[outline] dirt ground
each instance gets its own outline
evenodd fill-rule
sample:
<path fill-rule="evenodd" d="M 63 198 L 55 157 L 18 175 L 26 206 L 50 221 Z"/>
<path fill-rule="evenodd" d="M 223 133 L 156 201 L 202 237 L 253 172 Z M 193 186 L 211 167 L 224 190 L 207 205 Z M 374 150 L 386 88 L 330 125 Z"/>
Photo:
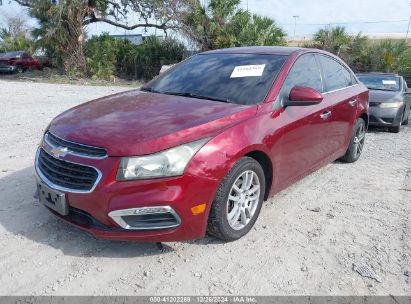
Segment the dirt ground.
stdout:
<path fill-rule="evenodd" d="M 34 199 L 33 157 L 43 130 L 54 116 L 64 110 L 87 100 L 131 88 L 111 87 L 95 87 L 0 81 L 0 295 L 273 295 L 411 295 L 411 127 L 406 127 L 398 134 L 372 130 L 367 134 L 365 150 L 360 160 L 356 164 L 332 163 L 267 201 L 253 230 L 241 240 L 225 244 L 210 237 L 190 242 L 166 243 L 162 252 L 156 245 L 99 240 L 57 219 Z M 369 267 L 377 280 L 361 276 L 352 265 Z"/>

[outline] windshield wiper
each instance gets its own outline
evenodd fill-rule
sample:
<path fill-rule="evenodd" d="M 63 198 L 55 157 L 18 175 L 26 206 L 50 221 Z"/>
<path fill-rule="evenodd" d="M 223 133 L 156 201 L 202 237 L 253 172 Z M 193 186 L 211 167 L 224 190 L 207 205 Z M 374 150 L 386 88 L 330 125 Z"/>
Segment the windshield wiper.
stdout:
<path fill-rule="evenodd" d="M 168 95 L 182 96 L 185 97 L 193 98 L 210 100 L 215 101 L 230 103 L 231 101 L 230 99 L 226 99 L 213 97 L 201 95 L 196 94 L 188 92 L 180 92 L 167 91 L 163 92 L 160 92 L 160 93 Z"/>

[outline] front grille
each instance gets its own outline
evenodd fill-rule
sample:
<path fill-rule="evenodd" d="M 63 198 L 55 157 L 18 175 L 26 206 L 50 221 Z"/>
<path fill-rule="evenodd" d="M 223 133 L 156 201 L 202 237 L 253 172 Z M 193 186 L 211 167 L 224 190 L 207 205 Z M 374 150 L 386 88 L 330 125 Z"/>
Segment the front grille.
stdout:
<path fill-rule="evenodd" d="M 77 164 L 54 158 L 42 149 L 41 148 L 38 155 L 37 164 L 38 168 L 43 175 L 51 182 L 56 185 L 70 190 L 81 191 L 88 191 L 92 190 L 98 178 L 99 174 L 95 168 Z"/>
<path fill-rule="evenodd" d="M 394 122 L 394 118 L 386 118 L 382 117 L 381 119 L 386 123 L 390 123 L 390 124 Z"/>
<path fill-rule="evenodd" d="M 45 139 L 47 143 L 54 147 L 66 147 L 71 153 L 76 154 L 82 156 L 97 158 L 103 158 L 107 156 L 107 151 L 103 148 L 90 146 L 82 144 L 71 142 L 60 138 L 56 136 L 49 132 L 45 133 Z"/>

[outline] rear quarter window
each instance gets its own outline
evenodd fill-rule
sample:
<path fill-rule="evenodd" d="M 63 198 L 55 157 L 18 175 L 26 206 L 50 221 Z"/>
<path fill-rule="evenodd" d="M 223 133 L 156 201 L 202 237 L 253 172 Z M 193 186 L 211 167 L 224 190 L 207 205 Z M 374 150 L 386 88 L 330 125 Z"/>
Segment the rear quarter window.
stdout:
<path fill-rule="evenodd" d="M 353 85 L 353 77 L 350 71 L 348 70 L 341 64 L 336 60 L 330 57 L 322 55 L 319 55 L 319 60 L 322 67 L 323 72 L 325 81 L 326 89 L 327 92 L 345 88 Z"/>

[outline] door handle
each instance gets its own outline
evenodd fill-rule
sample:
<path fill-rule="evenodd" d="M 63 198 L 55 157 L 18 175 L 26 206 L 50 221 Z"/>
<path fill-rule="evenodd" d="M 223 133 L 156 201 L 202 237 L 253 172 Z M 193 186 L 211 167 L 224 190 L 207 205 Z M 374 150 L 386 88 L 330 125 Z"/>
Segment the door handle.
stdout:
<path fill-rule="evenodd" d="M 349 105 L 351 106 L 355 106 L 357 103 L 357 99 L 352 99 L 354 100 L 349 101 Z"/>
<path fill-rule="evenodd" d="M 332 113 L 331 111 L 328 111 L 323 113 L 319 116 L 323 119 L 327 119 L 331 117 Z"/>

